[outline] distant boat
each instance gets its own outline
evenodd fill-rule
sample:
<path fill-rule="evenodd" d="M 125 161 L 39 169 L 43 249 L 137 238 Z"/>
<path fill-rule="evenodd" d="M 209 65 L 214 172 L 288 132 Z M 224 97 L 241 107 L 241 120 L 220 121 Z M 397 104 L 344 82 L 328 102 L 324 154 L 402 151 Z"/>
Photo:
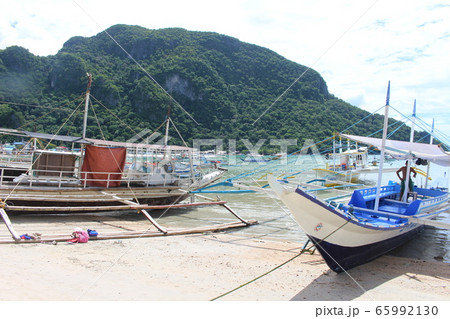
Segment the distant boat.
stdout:
<path fill-rule="evenodd" d="M 332 185 L 334 181 L 349 183 L 356 183 L 360 181 L 360 176 L 364 174 L 378 173 L 379 168 L 377 163 L 368 159 L 368 147 L 359 147 L 356 149 L 348 149 L 340 153 L 334 152 L 326 155 L 327 162 L 325 168 L 314 168 L 313 170 L 316 174 L 316 178 L 321 178 L 327 180 L 326 186 Z M 390 167 L 388 168 L 383 168 L 383 173 L 394 172 L 398 169 Z"/>
<path fill-rule="evenodd" d="M 244 158 L 241 158 L 242 161 L 247 162 L 266 162 L 270 161 L 270 159 L 266 159 L 263 155 L 258 154 L 254 154 L 252 153 L 248 155 Z"/>

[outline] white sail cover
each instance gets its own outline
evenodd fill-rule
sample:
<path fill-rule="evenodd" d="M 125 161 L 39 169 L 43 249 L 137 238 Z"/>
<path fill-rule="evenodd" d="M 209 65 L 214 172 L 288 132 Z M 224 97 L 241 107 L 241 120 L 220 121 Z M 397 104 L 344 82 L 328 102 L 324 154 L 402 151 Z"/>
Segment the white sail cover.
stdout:
<path fill-rule="evenodd" d="M 386 140 L 385 148 L 385 152 L 398 159 L 404 159 L 408 158 L 410 153 L 415 158 L 425 159 L 441 166 L 450 166 L 450 153 L 443 150 L 440 146 L 436 145 L 393 140 Z M 361 143 L 373 146 L 381 150 L 382 139 L 378 138 L 367 137 L 344 134 L 340 134 L 342 137 Z"/>

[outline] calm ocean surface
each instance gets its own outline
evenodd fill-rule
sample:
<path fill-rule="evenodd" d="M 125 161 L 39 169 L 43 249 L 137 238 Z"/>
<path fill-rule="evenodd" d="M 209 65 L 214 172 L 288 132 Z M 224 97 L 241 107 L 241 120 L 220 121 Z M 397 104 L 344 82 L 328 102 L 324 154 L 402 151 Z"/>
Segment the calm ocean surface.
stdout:
<path fill-rule="evenodd" d="M 288 210 L 281 201 L 269 194 L 257 193 L 244 193 L 238 194 L 223 193 L 219 194 L 204 194 L 204 196 L 225 200 L 232 209 L 245 219 L 256 219 L 260 224 L 251 227 L 232 230 L 233 234 L 258 239 L 265 239 L 298 242 L 300 248 L 306 242 L 307 238 L 304 233 L 294 220 Z M 423 232 L 414 239 L 391 253 L 392 255 L 427 260 L 442 261 L 450 264 L 449 241 L 450 231 L 426 226 Z M 228 211 L 220 207 L 211 207 L 176 209 L 168 212 L 159 218 L 159 222 L 164 225 L 178 227 L 188 227 L 237 221 Z M 230 166 L 226 178 L 230 178 L 242 173 L 254 173 L 248 179 L 256 179 L 264 174 L 264 169 L 257 163 L 248 163 L 236 166 Z M 431 165 L 430 174 L 433 178 L 430 185 L 449 186 L 449 169 L 435 165 Z M 376 186 L 377 174 L 366 174 L 359 177 L 366 184 Z M 383 175 L 383 184 L 390 180 L 399 181 L 394 171 Z M 403 165 L 403 161 L 386 162 L 384 168 L 397 168 Z M 424 185 L 425 179 L 422 175 L 418 175 L 414 181 L 417 186 Z M 449 213 L 445 213 L 437 219 L 450 223 Z M 302 171 L 301 167 L 289 167 L 288 171 Z M 422 170 L 426 171 L 426 166 L 419 166 Z M 221 187 L 216 189 L 233 189 Z M 304 176 L 308 179 L 314 176 Z M 331 192 L 326 197 L 333 196 Z M 268 170 L 274 171 L 273 167 Z M 277 171 L 274 175 L 280 174 Z"/>

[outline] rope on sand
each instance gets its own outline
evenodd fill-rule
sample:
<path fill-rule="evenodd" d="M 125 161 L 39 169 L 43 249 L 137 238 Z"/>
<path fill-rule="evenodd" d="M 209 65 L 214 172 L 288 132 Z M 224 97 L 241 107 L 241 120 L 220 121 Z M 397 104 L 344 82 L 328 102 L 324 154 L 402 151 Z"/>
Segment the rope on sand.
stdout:
<path fill-rule="evenodd" d="M 227 295 L 247 285 L 256 281 L 274 271 L 278 269 L 292 261 L 300 256 L 305 252 L 310 252 L 310 254 L 313 254 L 317 246 L 320 246 L 321 243 L 333 234 L 335 233 L 346 225 L 351 220 L 347 220 L 345 223 L 333 231 L 321 240 L 317 242 L 312 241 L 312 245 L 310 248 L 306 248 L 310 240 L 307 241 L 300 252 L 296 255 L 288 260 L 279 265 L 275 267 L 263 274 L 237 287 L 229 291 L 210 300 L 210 301 L 214 301 Z"/>
<path fill-rule="evenodd" d="M 305 252 L 309 252 L 312 254 L 314 251 L 311 252 L 310 248 L 308 249 L 303 248 L 300 253 L 299 253 L 293 257 L 279 265 L 263 274 L 229 291 L 225 293 L 210 300 L 210 301 L 214 301 L 227 295 L 253 282 L 254 282 L 281 267 L 292 261 L 303 254 Z M 306 247 L 306 245 L 309 241 L 305 244 Z"/>

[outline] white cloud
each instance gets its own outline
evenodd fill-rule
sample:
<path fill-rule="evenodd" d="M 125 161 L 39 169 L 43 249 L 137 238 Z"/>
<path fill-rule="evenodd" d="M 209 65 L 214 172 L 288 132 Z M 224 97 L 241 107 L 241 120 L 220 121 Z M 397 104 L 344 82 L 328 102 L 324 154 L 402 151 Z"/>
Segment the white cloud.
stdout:
<path fill-rule="evenodd" d="M 219 2 L 202 0 L 143 1 L 79 0 L 19 0 L 0 4 L 0 49 L 12 45 L 20 45 L 39 55 L 55 54 L 71 36 L 93 36 L 109 26 L 120 23 L 143 26 L 152 29 L 171 27 L 181 27 L 196 31 L 212 31 L 235 37 L 243 41 L 266 47 L 289 59 L 317 70 L 326 80 L 330 93 L 369 111 L 374 111 L 384 104 L 387 82 L 391 80 L 391 104 L 405 114 L 411 113 L 413 102 L 417 98 L 418 115 L 428 122 L 435 116 L 437 127 L 446 134 L 450 134 L 450 74 L 447 70 L 450 53 L 450 6 L 441 4 L 439 0 L 422 1 L 418 0 L 343 0 L 339 1 L 325 0 L 314 1 L 298 0 L 250 0 L 246 1 L 232 0 Z"/>

